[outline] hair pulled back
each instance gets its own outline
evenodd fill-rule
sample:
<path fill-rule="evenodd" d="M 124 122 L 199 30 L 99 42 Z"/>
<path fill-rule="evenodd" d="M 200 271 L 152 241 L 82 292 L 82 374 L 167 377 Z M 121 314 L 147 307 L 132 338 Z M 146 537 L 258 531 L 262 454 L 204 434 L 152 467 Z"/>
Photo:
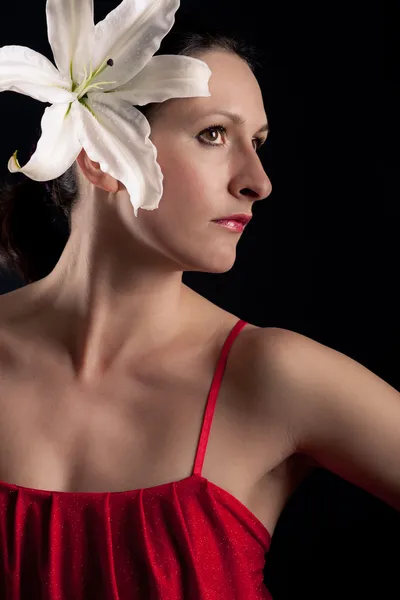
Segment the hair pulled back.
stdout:
<path fill-rule="evenodd" d="M 78 183 L 75 162 L 65 173 L 56 179 L 45 183 L 33 181 L 22 174 L 13 174 L 10 179 L 0 184 L 0 270 L 14 272 L 27 284 L 37 281 L 47 276 L 55 267 L 67 243 L 71 228 L 71 216 L 78 197 Z M 180 32 L 173 28 L 164 39 L 156 55 L 169 54 L 195 56 L 206 51 L 221 50 L 236 54 L 246 62 L 253 72 L 259 64 L 255 48 L 242 40 L 217 33 L 208 33 Z M 137 107 L 146 117 L 150 123 L 160 104 L 153 103 L 145 106 Z"/>

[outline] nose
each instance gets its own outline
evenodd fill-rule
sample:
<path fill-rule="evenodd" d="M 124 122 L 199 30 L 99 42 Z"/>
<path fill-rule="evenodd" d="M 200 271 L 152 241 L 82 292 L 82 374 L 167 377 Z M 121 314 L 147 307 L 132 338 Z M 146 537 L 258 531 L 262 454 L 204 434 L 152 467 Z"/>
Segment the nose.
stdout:
<path fill-rule="evenodd" d="M 272 192 L 272 185 L 270 180 L 265 171 L 259 156 L 253 154 L 250 160 L 243 162 L 239 169 L 236 170 L 235 175 L 231 178 L 229 186 L 231 194 L 242 200 L 244 195 L 256 200 L 262 200 L 267 198 Z"/>

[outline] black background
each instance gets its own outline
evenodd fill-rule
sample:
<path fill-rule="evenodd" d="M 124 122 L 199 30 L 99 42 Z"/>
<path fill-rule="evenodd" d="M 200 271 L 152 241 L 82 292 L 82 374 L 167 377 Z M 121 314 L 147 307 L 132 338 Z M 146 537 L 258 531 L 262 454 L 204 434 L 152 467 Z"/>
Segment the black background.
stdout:
<path fill-rule="evenodd" d="M 271 133 L 261 157 L 273 184 L 273 194 L 265 201 L 254 204 L 254 218 L 239 243 L 236 265 L 227 274 L 185 273 L 184 282 L 214 303 L 256 325 L 281 327 L 302 333 L 353 358 L 400 390 L 398 294 L 399 230 L 399 61 L 400 5 L 373 1 L 367 5 L 326 2 L 312 4 L 240 0 L 181 0 L 180 18 L 229 34 L 236 33 L 257 45 L 264 66 L 256 74 L 262 87 Z M 310 476 L 290 499 L 278 523 L 265 569 L 266 582 L 275 600 L 304 598 L 333 599 L 400 598 L 399 583 L 400 549 L 400 515 L 378 499 L 327 471 L 319 470 Z M 1 142 L 0 147 L 0 178 L 8 178 L 7 161 L 18 147 L 20 163 L 24 163 L 40 132 L 40 122 L 45 105 L 19 94 L 0 93 Z M 45 0 L 23 1 L 2 6 L 1 46 L 15 44 L 28 46 L 53 59 L 46 35 Z M 0 277 L 0 294 L 23 285 L 13 273 Z M 95 0 L 96 22 L 119 3 Z"/>

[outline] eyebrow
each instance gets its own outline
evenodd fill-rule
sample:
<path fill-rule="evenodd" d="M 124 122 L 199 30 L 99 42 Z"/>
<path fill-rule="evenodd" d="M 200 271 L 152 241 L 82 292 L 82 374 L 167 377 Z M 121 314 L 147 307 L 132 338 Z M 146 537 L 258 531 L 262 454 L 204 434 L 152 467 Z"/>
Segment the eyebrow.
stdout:
<path fill-rule="evenodd" d="M 216 114 L 222 115 L 230 119 L 235 125 L 240 125 L 238 126 L 244 125 L 246 121 L 241 117 L 238 114 L 223 110 L 218 110 L 212 112 L 205 115 L 203 116 L 210 116 Z M 256 133 L 268 132 L 269 133 L 270 131 L 269 124 L 267 123 L 261 127 Z"/>

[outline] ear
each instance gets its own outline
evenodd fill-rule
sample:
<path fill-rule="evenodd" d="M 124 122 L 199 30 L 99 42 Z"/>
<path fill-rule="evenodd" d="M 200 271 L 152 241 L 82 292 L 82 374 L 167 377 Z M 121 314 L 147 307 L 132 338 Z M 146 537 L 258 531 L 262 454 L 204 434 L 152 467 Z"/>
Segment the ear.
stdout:
<path fill-rule="evenodd" d="M 108 192 L 115 193 L 124 188 L 121 183 L 109 174 L 103 172 L 100 167 L 100 164 L 91 160 L 83 148 L 76 160 L 81 169 L 82 172 L 87 179 L 94 185 Z"/>

